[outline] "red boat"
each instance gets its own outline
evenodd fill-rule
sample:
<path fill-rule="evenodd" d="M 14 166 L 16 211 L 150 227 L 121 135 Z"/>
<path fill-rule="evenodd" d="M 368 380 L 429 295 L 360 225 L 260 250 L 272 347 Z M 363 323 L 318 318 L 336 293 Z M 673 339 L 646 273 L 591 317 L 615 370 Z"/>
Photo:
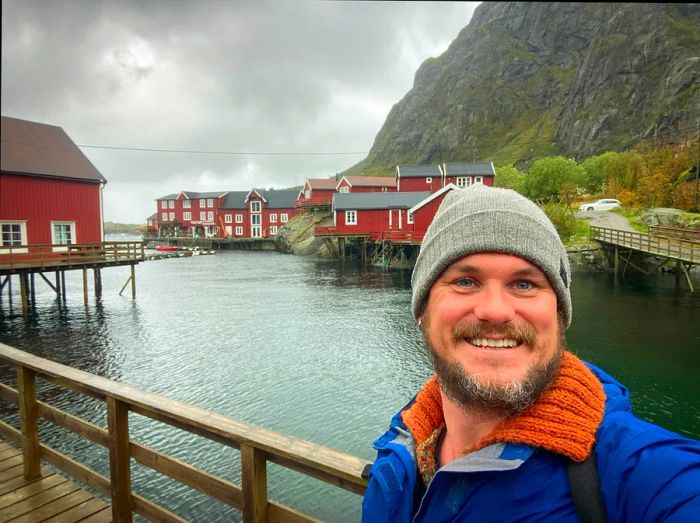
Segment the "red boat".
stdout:
<path fill-rule="evenodd" d="M 160 246 L 156 246 L 155 249 L 157 251 L 177 251 L 178 249 L 178 247 L 174 246 L 164 246 L 158 245 Z"/>

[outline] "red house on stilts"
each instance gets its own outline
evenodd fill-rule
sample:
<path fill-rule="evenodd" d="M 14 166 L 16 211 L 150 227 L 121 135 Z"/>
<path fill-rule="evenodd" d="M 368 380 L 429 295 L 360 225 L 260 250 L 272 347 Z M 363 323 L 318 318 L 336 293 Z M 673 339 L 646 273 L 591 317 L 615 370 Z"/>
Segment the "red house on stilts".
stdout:
<path fill-rule="evenodd" d="M 2 116 L 1 120 L 0 217 L 0 246 L 52 244 L 100 243 L 103 239 L 102 200 L 101 189 L 107 181 L 60 127 Z M 60 251 L 62 247 L 55 247 L 54 251 Z"/>

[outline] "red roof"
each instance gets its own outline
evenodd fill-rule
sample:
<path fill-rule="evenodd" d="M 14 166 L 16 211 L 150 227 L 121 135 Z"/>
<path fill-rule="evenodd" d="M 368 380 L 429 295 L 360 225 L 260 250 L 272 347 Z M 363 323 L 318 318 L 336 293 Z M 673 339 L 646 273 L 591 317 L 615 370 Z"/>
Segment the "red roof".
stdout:
<path fill-rule="evenodd" d="M 314 189 L 321 190 L 335 190 L 336 186 L 338 182 L 334 178 L 328 179 L 315 179 L 309 178 L 306 182 L 313 191 Z"/>
<path fill-rule="evenodd" d="M 103 182 L 107 181 L 69 137 L 61 127 L 2 116 L 0 131 L 0 170 L 7 172 Z"/>

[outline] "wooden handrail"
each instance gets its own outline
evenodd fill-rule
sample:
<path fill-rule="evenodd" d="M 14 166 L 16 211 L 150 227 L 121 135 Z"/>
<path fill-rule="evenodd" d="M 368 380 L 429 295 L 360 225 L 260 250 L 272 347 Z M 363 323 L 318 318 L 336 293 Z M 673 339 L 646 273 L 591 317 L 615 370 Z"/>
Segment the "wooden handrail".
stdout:
<path fill-rule="evenodd" d="M 25 456 L 25 470 L 33 474 L 42 458 L 111 498 L 114 521 L 130 521 L 132 511 L 147 517 L 167 521 L 181 521 L 180 517 L 131 491 L 128 463 L 131 459 L 243 511 L 244 521 L 313 521 L 313 519 L 277 502 L 268 500 L 266 466 L 268 461 L 322 480 L 341 488 L 362 495 L 368 483 L 360 474 L 368 462 L 360 458 L 250 424 L 182 402 L 148 392 L 41 358 L 0 343 L 0 359 L 17 367 L 19 391 L 0 383 L 0 398 L 21 405 L 21 431 L 0 421 L 0 434 L 23 447 Z M 136 413 L 240 450 L 242 486 L 236 485 L 130 439 L 127 418 L 128 411 Z M 39 442 L 36 420 L 39 416 L 73 432 L 86 439 L 109 448 L 111 478 L 107 478 Z M 103 429 L 35 399 L 35 376 L 40 376 L 60 386 L 104 400 L 108 407 L 108 430 Z"/>
<path fill-rule="evenodd" d="M 0 246 L 0 266 L 10 268 L 28 263 L 51 266 L 56 265 L 63 265 L 76 263 L 81 264 L 87 264 L 95 262 L 144 261 L 145 257 L 143 242 L 139 241 L 121 242 L 108 241 L 110 242 L 71 244 L 42 244 L 8 245 Z"/>
<path fill-rule="evenodd" d="M 700 263 L 700 243 L 688 240 L 670 238 L 629 231 L 590 226 L 592 238 L 601 241 L 638 250 L 644 252 L 655 255 L 663 256 L 692 263 Z"/>

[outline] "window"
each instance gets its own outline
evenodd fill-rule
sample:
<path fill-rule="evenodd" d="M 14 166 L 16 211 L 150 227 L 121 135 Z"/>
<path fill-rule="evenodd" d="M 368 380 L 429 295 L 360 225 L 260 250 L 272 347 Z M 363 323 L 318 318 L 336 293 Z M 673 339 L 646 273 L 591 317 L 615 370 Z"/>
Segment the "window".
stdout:
<path fill-rule="evenodd" d="M 349 210 L 345 212 L 345 221 L 346 225 L 353 225 L 357 224 L 357 220 L 356 211 L 354 210 Z"/>
<path fill-rule="evenodd" d="M 467 177 L 458 177 L 456 181 L 457 181 L 457 186 L 461 188 L 468 187 L 470 186 L 471 179 Z"/>
<path fill-rule="evenodd" d="M 190 221 L 191 219 L 191 212 L 184 212 L 183 215 L 183 219 L 187 221 Z"/>
<path fill-rule="evenodd" d="M 214 206 L 213 199 L 207 199 L 207 205 L 208 207 L 212 207 Z"/>
<path fill-rule="evenodd" d="M 257 214 L 253 214 L 255 215 L 251 215 L 251 225 L 261 225 L 261 215 Z"/>
<path fill-rule="evenodd" d="M 280 221 L 283 223 L 286 223 L 288 220 L 288 214 L 286 213 L 281 213 L 280 217 Z"/>
<path fill-rule="evenodd" d="M 175 204 L 174 200 L 169 200 L 168 204 L 170 209 L 174 209 L 175 205 L 173 204 Z"/>
<path fill-rule="evenodd" d="M 236 218 L 235 219 L 236 223 L 243 223 L 243 215 L 241 214 L 236 214 Z"/>
<path fill-rule="evenodd" d="M 182 204 L 183 208 L 191 208 L 191 201 L 188 199 L 186 199 L 182 201 Z"/>
<path fill-rule="evenodd" d="M 207 215 L 206 211 L 201 211 L 200 214 L 200 221 L 206 221 L 206 215 Z"/>
<path fill-rule="evenodd" d="M 201 199 L 200 198 L 199 203 L 200 208 L 205 208 L 206 206 L 206 201 L 205 199 Z"/>
<path fill-rule="evenodd" d="M 214 213 L 211 211 L 210 210 L 207 214 L 207 220 L 209 221 L 213 221 L 214 219 Z"/>
<path fill-rule="evenodd" d="M 350 190 L 349 186 L 343 186 L 339 188 L 339 193 L 349 193 L 350 191 Z"/>
<path fill-rule="evenodd" d="M 232 214 L 225 214 L 225 223 L 232 223 Z"/>
<path fill-rule="evenodd" d="M 26 235 L 26 226 L 25 222 L 5 222 L 0 224 L 0 245 L 5 246 L 18 246 L 27 244 Z M 26 253 L 28 249 L 25 248 L 21 249 L 17 249 L 13 250 L 13 253 Z M 9 250 L 0 250 L 0 254 L 9 253 Z"/>
<path fill-rule="evenodd" d="M 243 227 L 239 226 L 238 225 L 235 229 L 235 234 L 239 236 L 241 236 L 243 233 Z"/>
<path fill-rule="evenodd" d="M 169 216 L 170 221 L 174 221 L 175 219 L 175 213 L 170 211 Z"/>
<path fill-rule="evenodd" d="M 251 205 L 250 206 L 251 212 L 257 213 L 261 212 L 261 208 L 260 201 L 251 201 Z"/>
<path fill-rule="evenodd" d="M 162 221 L 164 222 L 168 221 L 168 214 L 167 212 L 163 212 L 161 216 Z"/>
<path fill-rule="evenodd" d="M 407 224 L 413 224 L 413 213 L 409 212 L 408 211 L 407 218 Z"/>
<path fill-rule="evenodd" d="M 69 245 L 75 243 L 75 222 L 51 222 L 52 238 L 52 244 L 59 245 Z M 53 248 L 53 252 L 64 251 L 68 249 L 64 247 Z"/>
<path fill-rule="evenodd" d="M 432 177 L 426 177 L 426 182 L 427 184 L 431 184 L 432 182 Z"/>
<path fill-rule="evenodd" d="M 276 223 L 277 221 L 277 214 L 275 213 L 271 213 L 270 216 L 270 222 L 272 223 Z"/>
<path fill-rule="evenodd" d="M 304 195 L 306 199 L 310 199 L 312 193 L 310 189 L 307 189 L 304 193 Z"/>
<path fill-rule="evenodd" d="M 479 176 L 478 176 L 476 177 L 475 178 L 475 184 L 482 184 L 483 182 L 483 177 Z"/>
<path fill-rule="evenodd" d="M 167 209 L 168 207 L 168 202 L 165 200 L 164 199 L 161 203 L 161 208 L 163 209 Z"/>
<path fill-rule="evenodd" d="M 276 226 L 270 226 L 270 235 L 276 235 L 278 230 L 278 227 Z"/>

